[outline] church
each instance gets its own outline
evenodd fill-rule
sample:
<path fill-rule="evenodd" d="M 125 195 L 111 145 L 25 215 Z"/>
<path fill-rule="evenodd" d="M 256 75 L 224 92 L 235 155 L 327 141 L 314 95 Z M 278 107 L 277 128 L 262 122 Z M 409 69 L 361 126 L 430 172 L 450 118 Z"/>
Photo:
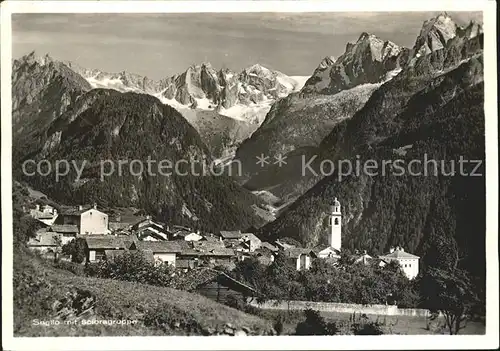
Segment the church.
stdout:
<path fill-rule="evenodd" d="M 329 220 L 329 226 L 328 245 L 320 247 L 317 251 L 317 256 L 320 258 L 340 258 L 341 245 L 342 227 L 342 223 L 341 204 L 335 196 L 334 202 L 330 209 Z"/>

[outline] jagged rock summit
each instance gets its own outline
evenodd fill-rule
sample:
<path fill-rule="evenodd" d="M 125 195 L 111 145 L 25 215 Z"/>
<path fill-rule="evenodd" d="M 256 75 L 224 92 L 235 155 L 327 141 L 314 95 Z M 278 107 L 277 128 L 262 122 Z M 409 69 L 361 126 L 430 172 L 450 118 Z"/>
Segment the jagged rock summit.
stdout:
<path fill-rule="evenodd" d="M 391 76 L 390 72 L 397 71 L 401 69 L 401 64 L 408 53 L 408 49 L 400 47 L 391 41 L 385 41 L 370 33 L 363 32 L 355 43 L 347 43 L 345 52 L 336 60 L 331 56 L 324 59 L 307 82 L 301 92 L 304 94 L 317 93 L 333 95 L 343 90 L 349 89 L 361 84 L 372 83 L 376 83 L 384 80 Z"/>
<path fill-rule="evenodd" d="M 457 37 L 471 39 L 483 33 L 482 26 L 478 23 L 472 20 L 466 28 L 462 27 L 456 24 L 450 16 L 445 11 L 437 16 L 424 22 L 421 30 L 411 51 L 409 58 L 409 64 L 413 66 L 417 59 L 447 47 L 453 39 Z"/>
<path fill-rule="evenodd" d="M 228 109 L 238 104 L 247 105 L 257 104 L 271 100 L 275 100 L 301 88 L 299 81 L 280 72 L 269 69 L 259 64 L 248 67 L 238 73 L 226 68 L 217 71 L 210 63 L 192 64 L 182 73 L 156 81 L 140 75 L 126 72 L 114 73 L 102 72 L 95 69 L 87 69 L 71 62 L 64 62 L 67 66 L 85 78 L 93 88 L 106 88 L 126 92 L 130 91 L 146 93 L 155 96 L 164 102 L 176 107 L 188 107 L 204 109 Z"/>

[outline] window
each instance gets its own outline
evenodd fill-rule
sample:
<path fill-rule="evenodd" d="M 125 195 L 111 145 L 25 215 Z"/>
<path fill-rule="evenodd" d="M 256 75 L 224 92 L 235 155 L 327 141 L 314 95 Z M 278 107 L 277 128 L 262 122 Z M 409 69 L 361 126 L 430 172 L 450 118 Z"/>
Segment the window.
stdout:
<path fill-rule="evenodd" d="M 104 251 L 96 251 L 95 254 L 95 260 L 103 260 L 105 256 L 105 255 Z"/>
<path fill-rule="evenodd" d="M 339 223 L 339 219 L 337 218 L 335 218 L 335 225 L 338 225 Z"/>

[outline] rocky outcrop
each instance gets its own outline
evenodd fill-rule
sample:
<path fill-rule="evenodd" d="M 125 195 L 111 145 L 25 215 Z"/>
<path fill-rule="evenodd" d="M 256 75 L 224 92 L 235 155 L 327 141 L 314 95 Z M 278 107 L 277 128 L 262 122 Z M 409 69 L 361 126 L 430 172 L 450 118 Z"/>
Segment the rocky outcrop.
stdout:
<path fill-rule="evenodd" d="M 464 28 L 457 25 L 449 15 L 445 11 L 436 17 L 425 21 L 413 47 L 409 55 L 409 65 L 415 65 L 419 58 L 421 58 L 439 51 L 444 52 L 451 46 L 456 45 L 455 39 L 463 39 L 470 40 L 482 34 L 482 26 L 474 21 L 471 21 L 468 26 Z"/>
<path fill-rule="evenodd" d="M 202 335 L 207 336 L 216 336 L 214 335 L 223 336 L 251 336 L 266 335 L 268 336 L 277 335 L 273 327 L 266 331 L 262 330 L 263 331 L 256 331 L 251 328 L 245 326 L 237 327 L 230 323 L 225 324 L 216 326 L 217 327 L 203 327 L 201 330 Z"/>
<path fill-rule="evenodd" d="M 328 57 L 323 60 L 310 78 L 306 83 L 300 93 L 305 94 L 318 93 L 325 94 L 335 94 L 343 90 L 352 88 L 358 85 L 369 83 L 377 83 L 386 80 L 392 76 L 391 72 L 397 73 L 405 63 L 409 50 L 405 48 L 400 47 L 392 42 L 383 40 L 372 34 L 364 32 L 360 36 L 356 43 L 348 43 L 344 53 L 336 60 L 332 57 Z"/>
<path fill-rule="evenodd" d="M 36 150 L 45 142 L 47 129 L 52 122 L 69 108 L 78 98 L 82 94 L 91 89 L 90 84 L 78 74 L 59 61 L 54 60 L 48 55 L 40 56 L 33 52 L 13 62 L 12 79 L 12 109 L 13 155 L 14 162 L 20 161 L 26 155 Z M 31 142 L 26 143 L 27 139 Z"/>
<path fill-rule="evenodd" d="M 89 291 L 77 288 L 74 288 L 67 292 L 65 297 L 57 300 L 52 304 L 53 318 L 66 321 L 77 320 L 84 318 L 88 319 L 90 317 L 95 315 L 95 311 L 94 309 L 96 302 L 96 296 Z"/>

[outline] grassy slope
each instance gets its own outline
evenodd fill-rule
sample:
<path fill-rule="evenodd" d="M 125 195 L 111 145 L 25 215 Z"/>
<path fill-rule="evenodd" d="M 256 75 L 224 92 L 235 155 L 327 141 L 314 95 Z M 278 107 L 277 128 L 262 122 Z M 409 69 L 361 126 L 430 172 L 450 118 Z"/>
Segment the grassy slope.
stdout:
<path fill-rule="evenodd" d="M 32 318 L 22 311 L 14 311 L 14 316 L 21 316 L 15 336 L 100 336 L 139 335 L 178 335 L 199 334 L 196 332 L 190 332 L 182 327 L 174 330 L 167 326 L 163 328 L 147 327 L 144 323 L 144 317 L 154 311 L 170 311 L 180 320 L 186 320 L 193 321 L 204 328 L 222 326 L 226 323 L 231 323 L 236 328 L 247 327 L 259 334 L 264 333 L 271 328 L 270 323 L 258 317 L 250 315 L 217 303 L 199 295 L 172 289 L 114 280 L 81 277 L 68 272 L 50 267 L 38 260 L 34 260 L 31 265 L 35 272 L 51 285 L 53 299 L 50 303 L 63 296 L 74 286 L 92 292 L 97 298 L 95 309 L 97 319 L 120 319 L 139 320 L 135 326 L 89 326 L 81 325 L 71 326 L 62 324 L 57 326 L 38 326 L 32 325 Z M 43 294 L 40 294 L 40 299 L 34 298 L 34 302 L 42 304 Z M 48 314 L 45 318 L 37 319 L 51 320 Z"/>
<path fill-rule="evenodd" d="M 447 330 L 441 327 L 446 322 L 442 318 L 438 321 L 433 321 L 431 329 L 427 328 L 427 317 L 398 316 L 366 315 L 370 321 L 377 321 L 382 324 L 382 328 L 386 334 L 413 335 L 425 335 L 448 334 Z M 297 311 L 290 311 L 264 310 L 263 315 L 267 318 L 273 320 L 281 316 L 284 321 L 284 327 L 282 335 L 294 335 L 297 323 L 305 320 L 304 314 Z M 321 312 L 321 315 L 329 322 L 336 322 L 340 330 L 341 335 L 350 333 L 349 321 L 354 315 L 350 313 L 332 312 Z M 468 322 L 465 328 L 460 331 L 460 335 L 480 335 L 485 333 L 485 324 L 479 321 Z M 361 314 L 357 313 L 355 317 L 359 319 Z"/>

